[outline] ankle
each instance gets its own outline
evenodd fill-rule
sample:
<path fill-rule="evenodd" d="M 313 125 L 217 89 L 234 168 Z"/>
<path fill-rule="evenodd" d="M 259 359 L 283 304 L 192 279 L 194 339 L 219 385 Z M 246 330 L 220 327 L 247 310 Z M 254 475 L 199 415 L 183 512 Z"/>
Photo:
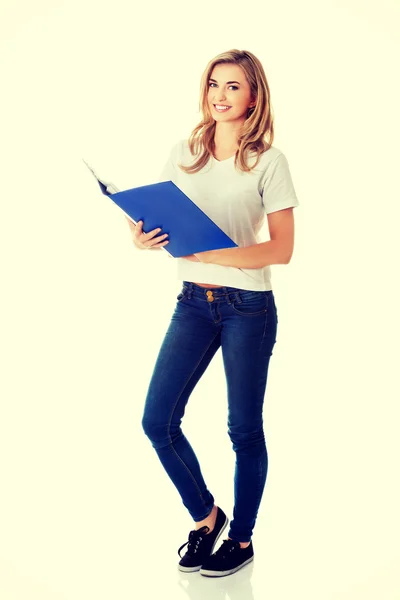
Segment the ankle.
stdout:
<path fill-rule="evenodd" d="M 250 542 L 240 542 L 240 546 L 241 548 L 245 548 L 249 546 L 250 544 Z M 232 539 L 228 537 L 227 539 Z"/>
<path fill-rule="evenodd" d="M 195 523 L 195 529 L 197 530 L 206 525 L 209 529 L 208 533 L 206 534 L 211 533 L 211 532 L 214 528 L 215 525 L 218 508 L 215 504 L 207 518 L 203 520 Z"/>

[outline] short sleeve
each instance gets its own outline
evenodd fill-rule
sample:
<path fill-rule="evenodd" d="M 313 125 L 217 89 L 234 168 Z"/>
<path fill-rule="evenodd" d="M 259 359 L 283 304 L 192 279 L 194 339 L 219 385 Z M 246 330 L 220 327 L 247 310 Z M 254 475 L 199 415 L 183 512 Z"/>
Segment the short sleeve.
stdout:
<path fill-rule="evenodd" d="M 287 208 L 300 206 L 299 204 L 292 180 L 287 159 L 282 152 L 277 157 L 268 167 L 262 181 L 261 193 L 265 214 L 267 214 Z"/>
<path fill-rule="evenodd" d="M 180 145 L 180 142 L 177 142 L 172 148 L 170 152 L 169 156 L 166 162 L 163 167 L 158 179 L 159 182 L 167 181 L 171 180 L 171 181 L 175 182 L 176 177 L 177 173 L 178 153 Z"/>

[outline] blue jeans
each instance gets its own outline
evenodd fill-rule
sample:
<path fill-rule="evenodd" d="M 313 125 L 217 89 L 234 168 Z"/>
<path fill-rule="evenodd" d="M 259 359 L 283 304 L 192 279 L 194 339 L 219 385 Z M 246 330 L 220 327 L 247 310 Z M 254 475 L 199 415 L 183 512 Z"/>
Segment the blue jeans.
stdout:
<path fill-rule="evenodd" d="M 182 292 L 177 297 L 177 303 L 155 364 L 146 397 L 142 425 L 163 466 L 179 493 L 183 503 L 195 522 L 205 519 L 210 513 L 214 504 L 214 497 L 207 487 L 194 451 L 181 429 L 181 421 L 190 395 L 221 345 L 227 386 L 228 406 L 228 433 L 236 456 L 234 479 L 234 509 L 228 537 L 241 542 L 250 542 L 267 476 L 268 458 L 263 428 L 263 406 L 269 362 L 276 339 L 278 318 L 273 291 L 252 291 L 223 286 L 208 289 L 183 280 Z"/>

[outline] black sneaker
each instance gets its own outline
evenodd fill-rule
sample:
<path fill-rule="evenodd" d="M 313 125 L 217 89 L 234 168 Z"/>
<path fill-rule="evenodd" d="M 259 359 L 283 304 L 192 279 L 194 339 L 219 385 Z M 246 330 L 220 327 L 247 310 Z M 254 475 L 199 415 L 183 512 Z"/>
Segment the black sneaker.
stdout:
<path fill-rule="evenodd" d="M 201 567 L 203 563 L 212 553 L 218 539 L 227 525 L 229 520 L 223 511 L 218 507 L 215 525 L 211 533 L 206 533 L 210 530 L 206 525 L 197 530 L 190 531 L 188 541 L 181 546 L 178 551 L 179 556 L 181 556 L 180 551 L 188 543 L 188 550 L 179 562 L 178 569 L 185 572 L 189 572 L 198 571 Z"/>
<path fill-rule="evenodd" d="M 201 575 L 212 577 L 225 576 L 233 573 L 252 561 L 254 557 L 252 541 L 246 548 L 241 548 L 239 542 L 234 540 L 225 539 L 220 547 L 217 551 L 205 560 L 200 570 Z"/>

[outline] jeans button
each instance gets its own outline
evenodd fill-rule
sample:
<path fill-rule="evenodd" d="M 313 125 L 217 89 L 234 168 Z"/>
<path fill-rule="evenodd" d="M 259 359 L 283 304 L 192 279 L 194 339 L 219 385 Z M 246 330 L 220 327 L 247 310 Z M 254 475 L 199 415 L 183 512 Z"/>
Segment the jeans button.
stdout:
<path fill-rule="evenodd" d="M 207 290 L 206 295 L 207 293 L 207 298 L 208 302 L 210 302 L 214 301 L 213 292 L 209 290 Z"/>

